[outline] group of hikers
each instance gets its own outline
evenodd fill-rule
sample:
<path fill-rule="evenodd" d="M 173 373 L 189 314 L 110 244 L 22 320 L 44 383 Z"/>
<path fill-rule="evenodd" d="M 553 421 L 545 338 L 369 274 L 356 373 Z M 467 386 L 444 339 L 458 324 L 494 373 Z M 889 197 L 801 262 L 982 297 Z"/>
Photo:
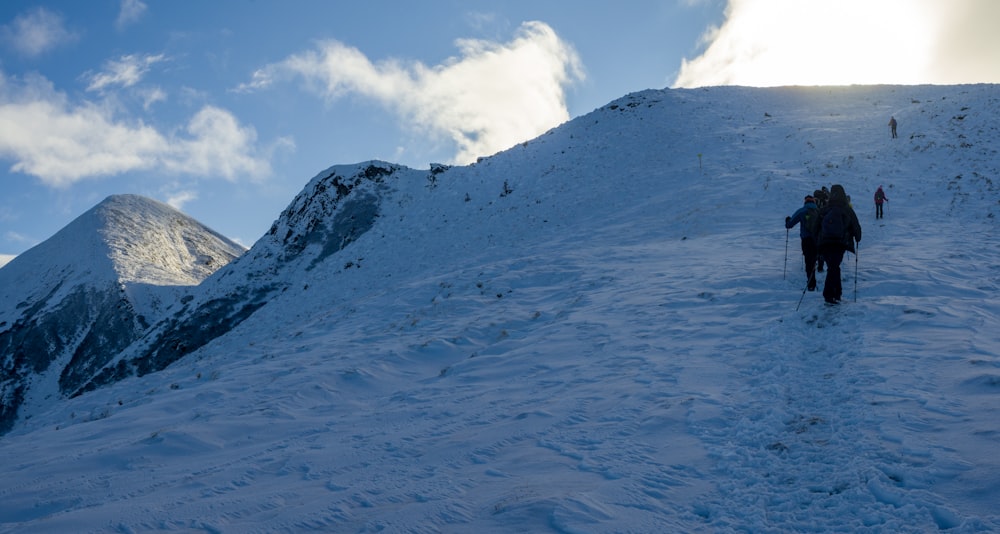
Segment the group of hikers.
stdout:
<path fill-rule="evenodd" d="M 838 304 L 842 298 L 842 291 L 840 267 L 845 253 L 849 251 L 855 254 L 861 240 L 862 229 L 849 197 L 841 184 L 833 184 L 829 190 L 825 186 L 804 197 L 804 205 L 791 216 L 785 218 L 786 230 L 799 224 L 802 253 L 804 257 L 808 291 L 815 291 L 817 286 L 816 273 L 824 271 L 824 264 L 828 267 L 823 290 L 824 301 L 829 305 Z M 884 219 L 884 204 L 889 200 L 880 184 L 874 194 L 876 219 Z M 889 122 L 891 138 L 897 138 L 897 121 L 893 115 Z M 787 261 L 787 243 L 786 239 L 786 265 Z"/>
<path fill-rule="evenodd" d="M 834 183 L 829 190 L 825 186 L 804 198 L 804 205 L 791 216 L 785 218 L 786 230 L 799 224 L 802 253 L 804 257 L 808 291 L 815 291 L 817 286 L 816 273 L 823 272 L 826 264 L 826 276 L 823 289 L 823 298 L 828 305 L 838 304 L 842 300 L 841 265 L 845 252 L 855 253 L 863 235 L 860 222 L 842 185 Z M 883 218 L 883 204 L 889 200 L 880 185 L 874 195 L 877 219 Z"/>

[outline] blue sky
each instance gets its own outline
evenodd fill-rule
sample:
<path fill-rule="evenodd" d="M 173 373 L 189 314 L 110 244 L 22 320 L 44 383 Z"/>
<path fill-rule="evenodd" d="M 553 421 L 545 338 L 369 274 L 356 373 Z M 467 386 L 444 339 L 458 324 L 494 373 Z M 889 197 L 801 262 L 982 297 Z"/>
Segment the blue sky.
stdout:
<path fill-rule="evenodd" d="M 167 202 L 248 247 L 262 234 L 311 177 L 329 165 L 381 159 L 425 169 L 432 162 L 463 164 L 509 147 L 626 94 L 648 88 L 747 85 L 890 83 L 1000 83 L 1000 44 L 990 21 L 1000 20 L 1000 3 L 989 0 L 813 0 L 733 0 L 515 1 L 337 2 L 314 0 L 147 0 L 39 1 L 6 0 L 0 12 L 0 263 L 44 240 L 111 193 L 137 193 Z"/>

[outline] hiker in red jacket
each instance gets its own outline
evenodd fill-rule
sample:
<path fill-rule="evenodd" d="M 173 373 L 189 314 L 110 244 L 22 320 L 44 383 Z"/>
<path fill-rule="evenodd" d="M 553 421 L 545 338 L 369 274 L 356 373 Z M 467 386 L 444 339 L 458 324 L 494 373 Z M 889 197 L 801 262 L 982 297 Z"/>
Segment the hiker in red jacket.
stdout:
<path fill-rule="evenodd" d="M 874 195 L 874 200 L 876 208 L 876 219 L 880 219 L 883 218 L 883 203 L 889 200 L 886 196 L 881 185 L 880 185 L 876 191 Z"/>

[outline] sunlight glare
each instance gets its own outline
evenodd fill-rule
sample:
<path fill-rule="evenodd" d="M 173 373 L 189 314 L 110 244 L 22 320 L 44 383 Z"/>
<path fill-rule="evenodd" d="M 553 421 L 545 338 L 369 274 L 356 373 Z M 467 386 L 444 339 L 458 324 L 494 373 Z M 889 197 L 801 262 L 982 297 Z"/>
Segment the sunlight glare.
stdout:
<path fill-rule="evenodd" d="M 735 85 L 761 86 L 798 85 L 903 84 L 920 83 L 928 77 L 935 38 L 933 6 L 927 2 L 903 0 L 885 0 L 878 2 L 863 0 L 842 0 L 835 2 L 788 0 L 732 0 L 727 11 L 727 20 L 721 28 L 712 28 L 704 38 L 711 41 L 703 55 L 691 61 L 684 61 L 674 86 Z"/>

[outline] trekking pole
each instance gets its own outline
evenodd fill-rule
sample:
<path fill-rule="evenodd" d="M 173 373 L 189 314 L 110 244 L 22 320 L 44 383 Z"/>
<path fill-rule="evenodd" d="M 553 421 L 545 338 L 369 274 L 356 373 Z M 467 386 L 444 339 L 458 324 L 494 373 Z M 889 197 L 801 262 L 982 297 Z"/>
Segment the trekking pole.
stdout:
<path fill-rule="evenodd" d="M 810 284 L 815 280 L 815 270 L 807 282 L 806 286 L 803 290 L 802 294 L 794 311 L 798 311 Z"/>
<path fill-rule="evenodd" d="M 860 243 L 856 241 L 855 259 L 856 261 L 854 281 L 854 302 L 857 302 L 857 291 L 858 269 L 858 258 L 860 247 Z"/>
<path fill-rule="evenodd" d="M 785 252 L 784 265 L 783 276 L 783 280 L 786 279 L 787 267 L 787 255 L 789 239 L 789 229 L 786 228 L 786 237 Z"/>

